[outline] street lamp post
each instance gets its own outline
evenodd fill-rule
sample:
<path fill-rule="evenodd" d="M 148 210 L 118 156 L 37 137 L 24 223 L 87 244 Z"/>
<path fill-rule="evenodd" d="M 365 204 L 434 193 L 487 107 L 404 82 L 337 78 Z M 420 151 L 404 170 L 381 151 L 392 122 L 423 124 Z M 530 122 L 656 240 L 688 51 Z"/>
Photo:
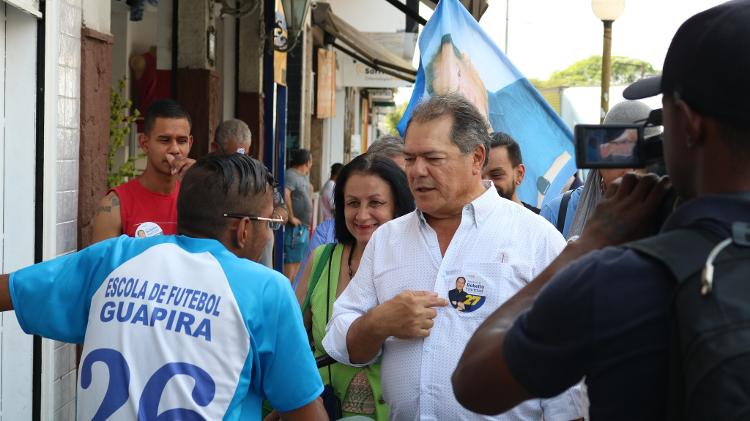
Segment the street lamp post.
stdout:
<path fill-rule="evenodd" d="M 603 121 L 605 116 L 608 111 L 611 64 L 611 53 L 612 25 L 615 20 L 620 17 L 624 9 L 624 0 L 592 0 L 592 8 L 594 13 L 603 23 L 604 30 L 603 35 L 602 71 L 601 88 L 600 111 L 600 121 Z"/>

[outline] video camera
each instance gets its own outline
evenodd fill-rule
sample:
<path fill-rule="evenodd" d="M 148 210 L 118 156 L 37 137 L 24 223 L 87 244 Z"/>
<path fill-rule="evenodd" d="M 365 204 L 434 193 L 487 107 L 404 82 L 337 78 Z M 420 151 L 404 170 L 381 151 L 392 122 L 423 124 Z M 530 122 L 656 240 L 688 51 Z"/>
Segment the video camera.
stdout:
<path fill-rule="evenodd" d="M 658 109 L 651 112 L 645 122 L 640 124 L 580 125 L 575 125 L 576 153 L 576 161 L 578 168 L 596 169 L 617 168 L 645 168 L 660 175 L 665 175 L 663 153 L 663 137 L 661 133 L 645 138 L 645 129 L 662 125 L 662 109 Z M 667 193 L 659 209 L 656 217 L 660 226 L 682 201 L 672 187 Z"/>
<path fill-rule="evenodd" d="M 644 133 L 647 128 L 661 125 L 662 119 L 662 109 L 652 111 L 643 124 L 575 125 L 576 153 L 576 161 L 578 168 L 596 169 L 601 168 L 642 168 L 663 162 L 662 135 L 660 134 L 645 138 Z"/>

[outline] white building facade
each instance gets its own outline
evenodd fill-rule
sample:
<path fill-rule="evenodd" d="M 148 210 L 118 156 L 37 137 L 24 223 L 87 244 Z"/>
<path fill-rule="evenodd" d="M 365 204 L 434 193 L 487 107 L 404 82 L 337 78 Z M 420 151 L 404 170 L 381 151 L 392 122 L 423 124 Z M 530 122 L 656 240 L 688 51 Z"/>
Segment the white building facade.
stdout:
<path fill-rule="evenodd" d="M 0 138 L 0 183 L 1 187 L 0 206 L 2 236 L 0 243 L 0 267 L 5 274 L 42 260 L 48 259 L 77 250 L 79 175 L 79 149 L 81 134 L 81 78 L 82 30 L 88 28 L 105 34 L 109 33 L 109 3 L 95 0 L 8 0 L 0 4 L 3 25 L 0 25 Z M 33 420 L 75 420 L 76 346 L 33 337 L 22 333 L 13 312 L 0 313 L 0 421 Z"/>

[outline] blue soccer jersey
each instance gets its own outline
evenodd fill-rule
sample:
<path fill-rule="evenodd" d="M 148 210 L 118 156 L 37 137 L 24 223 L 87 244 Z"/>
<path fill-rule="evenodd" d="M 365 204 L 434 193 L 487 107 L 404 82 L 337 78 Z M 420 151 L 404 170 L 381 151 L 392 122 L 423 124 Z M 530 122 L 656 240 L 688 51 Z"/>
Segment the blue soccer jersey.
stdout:
<path fill-rule="evenodd" d="M 85 343 L 78 375 L 78 419 L 151 420 L 161 416 L 168 419 L 260 419 L 262 399 L 266 399 L 281 412 L 303 407 L 319 396 L 323 388 L 305 333 L 299 308 L 288 280 L 280 274 L 248 260 L 236 257 L 216 240 L 166 236 L 138 239 L 122 236 L 93 245 L 81 251 L 17 271 L 10 276 L 10 294 L 20 323 L 25 332 L 67 342 Z"/>

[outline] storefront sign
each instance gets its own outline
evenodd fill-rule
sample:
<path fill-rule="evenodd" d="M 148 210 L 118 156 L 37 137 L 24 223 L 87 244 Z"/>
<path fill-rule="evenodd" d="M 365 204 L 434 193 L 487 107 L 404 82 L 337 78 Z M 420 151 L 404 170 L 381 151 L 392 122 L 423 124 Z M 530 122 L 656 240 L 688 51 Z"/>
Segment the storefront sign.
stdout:
<path fill-rule="evenodd" d="M 411 83 L 392 76 L 382 71 L 375 69 L 344 54 L 339 54 L 339 69 L 342 74 L 342 86 L 353 87 L 395 88 L 398 87 L 407 87 L 412 85 Z"/>

